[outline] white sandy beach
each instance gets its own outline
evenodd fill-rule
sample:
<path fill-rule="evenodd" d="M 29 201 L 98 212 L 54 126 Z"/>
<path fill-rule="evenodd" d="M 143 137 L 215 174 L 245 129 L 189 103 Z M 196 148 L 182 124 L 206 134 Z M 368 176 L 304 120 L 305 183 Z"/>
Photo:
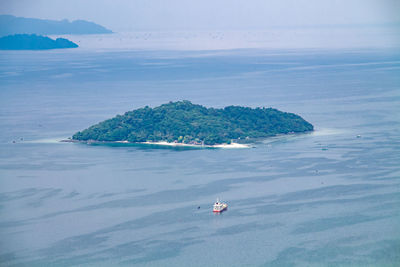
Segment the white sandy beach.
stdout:
<path fill-rule="evenodd" d="M 181 143 L 167 142 L 166 141 L 152 142 L 146 141 L 148 142 L 139 142 L 142 144 L 158 145 L 169 146 L 173 146 L 192 147 L 197 147 L 216 148 L 250 148 L 250 146 L 245 144 L 234 143 L 228 144 L 208 145 L 202 145 L 204 146 L 198 145 Z M 128 142 L 126 141 L 121 141 L 124 142 Z"/>
<path fill-rule="evenodd" d="M 137 142 L 137 144 L 158 145 L 165 146 L 184 147 L 205 148 L 229 148 L 227 149 L 234 148 L 250 148 L 251 146 L 247 144 L 243 144 L 235 143 L 228 144 L 206 145 L 201 145 L 191 144 L 179 143 L 163 141 L 155 142 L 148 141 L 144 142 Z M 127 144 L 131 144 L 131 142 L 125 140 L 125 141 L 102 142 L 94 141 L 76 141 L 68 139 L 59 139 L 53 141 L 58 142 L 73 142 L 94 143 L 112 143 Z"/>

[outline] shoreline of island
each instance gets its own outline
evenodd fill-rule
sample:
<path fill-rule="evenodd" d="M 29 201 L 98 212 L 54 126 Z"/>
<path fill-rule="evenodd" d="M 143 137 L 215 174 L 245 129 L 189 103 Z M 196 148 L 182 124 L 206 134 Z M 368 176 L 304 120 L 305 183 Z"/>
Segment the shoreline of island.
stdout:
<path fill-rule="evenodd" d="M 148 141 L 146 142 L 139 142 L 140 144 L 155 145 L 167 146 L 178 147 L 184 147 L 209 148 L 250 148 L 250 145 L 246 144 L 235 143 L 233 142 L 229 144 L 226 143 L 222 144 L 207 145 L 191 144 L 172 142 L 162 141 L 152 142 Z"/>
<path fill-rule="evenodd" d="M 123 141 L 108 141 L 86 140 L 86 141 L 71 139 L 65 139 L 63 140 L 58 141 L 61 142 L 74 143 L 93 144 L 97 145 L 106 144 L 116 144 L 139 145 L 159 146 L 172 147 L 176 147 L 199 148 L 251 148 L 251 145 L 247 144 L 242 144 L 233 142 L 229 144 L 225 143 L 223 144 L 205 145 L 180 143 L 176 142 L 158 141 L 135 142 Z"/>

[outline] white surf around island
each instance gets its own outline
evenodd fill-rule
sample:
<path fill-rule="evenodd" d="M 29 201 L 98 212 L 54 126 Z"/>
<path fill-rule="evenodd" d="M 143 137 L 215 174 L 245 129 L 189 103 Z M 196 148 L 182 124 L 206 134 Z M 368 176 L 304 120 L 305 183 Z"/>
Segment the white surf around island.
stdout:
<path fill-rule="evenodd" d="M 209 148 L 221 148 L 228 149 L 249 148 L 253 147 L 249 144 L 242 144 L 233 142 L 229 144 L 203 145 L 194 144 L 190 144 L 171 142 L 163 141 L 153 142 L 149 141 L 143 142 L 116 141 L 108 142 L 100 142 L 92 140 L 86 141 L 78 141 L 67 138 L 47 138 L 49 139 L 26 140 L 21 141 L 16 139 L 15 143 L 39 143 L 48 144 L 53 143 L 51 144 L 58 143 L 60 144 L 65 143 L 75 143 L 98 144 L 110 144 L 114 143 L 119 144 L 141 144 L 148 145 L 165 146 L 176 147 Z"/>
<path fill-rule="evenodd" d="M 214 148 L 233 149 L 250 148 L 254 147 L 254 144 L 245 144 L 237 143 L 233 142 L 229 144 L 202 145 L 196 144 L 189 144 L 173 142 L 162 141 L 154 142 L 150 141 L 142 142 L 116 141 L 108 142 L 101 142 L 92 140 L 86 141 L 78 141 L 67 138 L 47 138 L 45 139 L 29 140 L 25 140 L 21 141 L 18 139 L 16 139 L 15 143 L 47 143 L 45 144 L 54 143 L 73 143 L 102 144 L 110 144 L 114 143 L 119 144 L 138 144 L 159 146 L 172 147 L 204 148 Z M 268 144 L 284 139 L 293 138 L 304 138 L 318 136 L 333 135 L 344 134 L 348 133 L 345 130 L 341 129 L 323 128 L 325 129 L 317 129 L 313 132 L 307 133 L 288 135 L 279 135 L 267 138 L 261 141 L 261 143 Z"/>
<path fill-rule="evenodd" d="M 237 148 L 250 148 L 251 146 L 247 144 L 232 143 L 228 144 L 227 143 L 223 144 L 209 145 L 186 144 L 185 143 L 169 142 L 165 141 L 153 142 L 148 141 L 146 142 L 140 142 L 140 144 L 157 145 L 165 146 L 184 147 L 188 147 L 203 148 L 201 147 L 208 148 L 222 148 L 226 149 Z M 119 143 L 128 143 L 128 141 L 122 141 Z"/>

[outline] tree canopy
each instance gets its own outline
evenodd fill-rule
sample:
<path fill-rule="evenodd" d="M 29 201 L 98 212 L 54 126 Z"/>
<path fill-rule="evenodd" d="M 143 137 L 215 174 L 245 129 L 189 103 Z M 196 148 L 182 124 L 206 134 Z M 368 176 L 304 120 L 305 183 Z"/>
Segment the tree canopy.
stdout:
<path fill-rule="evenodd" d="M 72 139 L 84 141 L 92 140 L 97 141 L 126 141 L 133 142 L 162 141 L 212 145 L 216 144 L 229 143 L 233 140 L 238 139 L 268 137 L 279 134 L 298 133 L 313 130 L 313 126 L 296 114 L 283 112 L 272 108 L 255 108 L 236 106 L 229 106 L 222 109 L 205 107 L 186 101 L 170 102 L 154 108 L 147 107 L 140 108 L 101 122 L 73 135 Z"/>

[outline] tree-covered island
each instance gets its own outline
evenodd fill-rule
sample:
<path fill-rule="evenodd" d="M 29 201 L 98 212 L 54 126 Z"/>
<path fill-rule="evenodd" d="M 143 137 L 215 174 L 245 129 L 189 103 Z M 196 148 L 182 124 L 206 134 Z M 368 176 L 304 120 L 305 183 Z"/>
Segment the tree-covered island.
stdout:
<path fill-rule="evenodd" d="M 58 38 L 54 40 L 48 37 L 34 34 L 14 34 L 16 35 L 11 35 L 3 37 L 0 37 L 0 50 L 43 50 L 52 49 L 73 48 L 77 48 L 78 46 L 77 44 L 67 39 L 63 38 Z"/>
<path fill-rule="evenodd" d="M 73 135 L 72 141 L 111 142 L 158 142 L 162 141 L 198 145 L 230 144 L 232 140 L 270 137 L 280 134 L 299 133 L 313 130 L 313 126 L 298 115 L 284 112 L 271 108 L 255 108 L 236 106 L 230 106 L 223 108 L 209 108 L 186 101 L 170 102 L 154 108 L 146 107 L 137 109 L 104 121 L 90 127 Z"/>

